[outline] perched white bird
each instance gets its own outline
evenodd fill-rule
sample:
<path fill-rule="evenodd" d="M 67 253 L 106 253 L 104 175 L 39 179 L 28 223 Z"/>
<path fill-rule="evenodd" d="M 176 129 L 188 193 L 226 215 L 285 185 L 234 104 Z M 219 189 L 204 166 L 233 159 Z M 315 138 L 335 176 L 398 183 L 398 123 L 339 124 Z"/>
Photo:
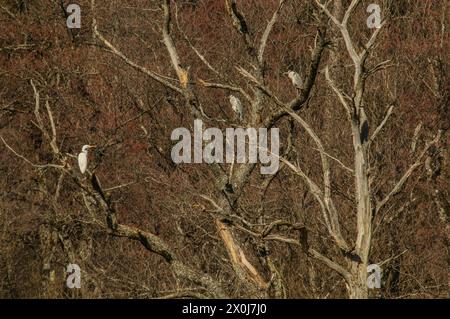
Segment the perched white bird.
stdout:
<path fill-rule="evenodd" d="M 96 146 L 89 145 L 85 145 L 82 147 L 82 151 L 78 154 L 78 162 L 81 173 L 84 174 L 87 168 L 88 158 L 88 149 L 91 148 L 95 147 Z"/>
<path fill-rule="evenodd" d="M 287 72 L 287 74 L 291 81 L 295 88 L 296 87 L 297 89 L 301 89 L 303 85 L 303 81 L 301 77 L 298 73 L 295 72 L 290 70 L 290 71 Z"/>
<path fill-rule="evenodd" d="M 241 122 L 243 119 L 243 107 L 241 101 L 236 97 L 232 95 L 230 95 L 229 98 L 233 111 L 235 112 Z"/>

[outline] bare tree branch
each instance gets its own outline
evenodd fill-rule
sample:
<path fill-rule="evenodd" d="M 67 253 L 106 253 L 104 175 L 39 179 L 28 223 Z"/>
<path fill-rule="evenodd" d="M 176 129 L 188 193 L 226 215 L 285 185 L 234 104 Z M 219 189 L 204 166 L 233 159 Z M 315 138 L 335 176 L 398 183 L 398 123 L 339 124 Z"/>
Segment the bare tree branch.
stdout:
<path fill-rule="evenodd" d="M 240 93 L 241 95 L 245 97 L 247 101 L 252 102 L 252 99 L 242 88 L 233 86 L 231 85 L 216 83 L 207 82 L 201 79 L 198 79 L 199 83 L 205 87 L 211 88 L 215 88 L 227 90 Z"/>
<path fill-rule="evenodd" d="M 351 106 L 349 106 L 349 105 L 345 99 L 344 94 L 346 93 L 344 93 L 339 89 L 337 87 L 331 78 L 329 72 L 328 65 L 325 69 L 325 73 L 326 79 L 328 82 L 328 83 L 332 89 L 338 97 L 341 103 L 346 111 L 349 118 L 352 113 Z"/>
<path fill-rule="evenodd" d="M 393 111 L 394 107 L 394 105 L 391 105 L 388 109 L 384 118 L 382 121 L 375 130 L 369 140 L 369 144 L 371 144 L 372 143 L 383 128 L 388 120 Z"/>
<path fill-rule="evenodd" d="M 103 36 L 98 30 L 95 17 L 93 20 L 93 30 L 94 34 L 104 45 L 110 49 L 112 53 L 121 58 L 127 64 L 145 74 L 154 80 L 168 88 L 181 94 L 183 94 L 183 90 L 180 88 L 172 84 L 166 80 L 160 75 L 146 68 L 137 64 L 130 59 L 124 54 L 114 46 L 106 39 Z"/>
<path fill-rule="evenodd" d="M 333 202 L 331 195 L 331 181 L 330 176 L 331 174 L 330 167 L 323 144 L 321 140 L 314 131 L 299 115 L 289 109 L 285 109 L 306 131 L 316 144 L 320 154 L 322 164 L 323 176 L 324 189 L 323 198 L 326 209 L 329 215 L 330 227 L 329 231 L 332 236 L 340 248 L 346 251 L 349 247 L 341 233 L 338 213 Z"/>
<path fill-rule="evenodd" d="M 250 33 L 246 20 L 242 13 L 238 10 L 236 0 L 225 0 L 225 4 L 228 12 L 233 22 L 233 24 L 236 29 L 242 36 L 247 47 L 247 50 L 251 56 L 255 56 L 255 51 L 253 46 L 251 42 Z"/>
<path fill-rule="evenodd" d="M 31 161 L 22 155 L 17 152 L 10 146 L 7 143 L 1 135 L 0 138 L 4 144 L 12 153 L 26 162 L 32 166 L 38 168 L 46 168 L 50 167 L 60 169 L 64 169 L 65 165 L 47 164 L 36 164 Z"/>
<path fill-rule="evenodd" d="M 377 203 L 375 213 L 379 212 L 381 208 L 383 208 L 390 199 L 400 192 L 406 182 L 413 172 L 418 167 L 422 164 L 422 159 L 430 147 L 438 142 L 440 139 L 442 132 L 439 130 L 435 138 L 427 143 L 422 151 L 415 161 L 408 169 L 403 175 L 393 188 L 381 201 Z"/>
<path fill-rule="evenodd" d="M 188 71 L 183 68 L 174 43 L 171 34 L 171 0 L 164 0 L 163 5 L 164 17 L 164 21 L 162 29 L 163 40 L 168 52 L 171 59 L 172 65 L 178 76 L 181 86 L 186 90 L 188 85 L 189 80 L 188 76 Z"/>
<path fill-rule="evenodd" d="M 261 65 L 263 63 L 265 47 L 266 47 L 268 38 L 273 27 L 276 22 L 280 12 L 284 4 L 285 0 L 280 0 L 280 1 L 277 8 L 273 14 L 272 18 L 271 19 L 267 25 L 263 34 L 261 38 L 260 45 L 258 52 L 258 60 Z"/>

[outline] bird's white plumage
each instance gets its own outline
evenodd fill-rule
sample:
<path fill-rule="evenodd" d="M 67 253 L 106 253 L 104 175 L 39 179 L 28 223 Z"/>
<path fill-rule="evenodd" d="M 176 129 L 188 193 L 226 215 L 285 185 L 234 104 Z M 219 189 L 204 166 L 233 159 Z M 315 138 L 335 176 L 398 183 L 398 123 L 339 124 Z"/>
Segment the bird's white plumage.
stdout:
<path fill-rule="evenodd" d="M 94 146 L 86 145 L 85 145 L 82 147 L 82 151 L 78 154 L 78 163 L 81 173 L 84 174 L 87 168 L 88 160 L 88 149 Z"/>
<path fill-rule="evenodd" d="M 236 113 L 240 121 L 242 121 L 243 117 L 243 107 L 241 101 L 236 97 L 232 95 L 230 95 L 229 98 L 233 111 Z"/>
<path fill-rule="evenodd" d="M 297 89 L 301 89 L 303 85 L 303 81 L 300 75 L 296 72 L 292 71 L 288 71 L 288 76 L 290 79 L 292 83 Z"/>
<path fill-rule="evenodd" d="M 81 152 L 78 156 L 78 162 L 81 173 L 84 174 L 87 168 L 87 153 Z"/>

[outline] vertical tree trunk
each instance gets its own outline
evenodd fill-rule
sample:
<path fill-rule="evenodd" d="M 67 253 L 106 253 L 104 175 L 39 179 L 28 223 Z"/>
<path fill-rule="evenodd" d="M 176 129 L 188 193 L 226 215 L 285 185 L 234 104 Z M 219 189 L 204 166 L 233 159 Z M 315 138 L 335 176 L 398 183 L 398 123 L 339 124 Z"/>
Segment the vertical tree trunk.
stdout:
<path fill-rule="evenodd" d="M 358 110 L 357 119 L 352 119 L 352 128 L 355 157 L 354 167 L 355 167 L 355 189 L 357 204 L 357 237 L 354 251 L 355 255 L 351 262 L 351 271 L 353 283 L 350 285 L 349 298 L 368 298 L 367 275 L 367 269 L 371 243 L 372 227 L 372 213 L 370 197 L 369 176 L 367 157 L 367 139 L 361 131 L 361 122 L 365 121 L 364 111 L 360 106 L 358 98 L 355 103 L 355 109 Z"/>
<path fill-rule="evenodd" d="M 352 299 L 367 299 L 368 297 L 368 289 L 366 280 L 367 276 L 366 267 L 363 267 L 363 265 L 360 265 L 357 269 L 357 273 L 355 274 L 354 283 L 348 286 L 349 298 Z"/>

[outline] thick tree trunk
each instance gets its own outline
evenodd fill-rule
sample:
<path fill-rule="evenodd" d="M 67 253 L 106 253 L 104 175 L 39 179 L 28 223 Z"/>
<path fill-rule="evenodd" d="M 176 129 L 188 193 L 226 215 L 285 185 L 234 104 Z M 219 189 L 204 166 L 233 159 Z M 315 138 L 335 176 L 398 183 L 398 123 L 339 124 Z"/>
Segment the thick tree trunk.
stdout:
<path fill-rule="evenodd" d="M 362 137 L 360 124 L 363 120 L 361 116 L 362 109 L 356 104 L 356 108 L 359 112 L 358 120 L 353 122 L 352 126 L 355 157 L 354 170 L 355 168 L 355 190 L 357 202 L 357 237 L 354 252 L 351 263 L 352 284 L 349 285 L 349 297 L 353 299 L 368 299 L 367 273 L 367 269 L 371 244 L 372 228 L 372 211 L 370 197 L 369 172 L 367 158 L 366 139 Z"/>
<path fill-rule="evenodd" d="M 353 284 L 348 286 L 349 298 L 352 299 L 367 299 L 368 297 L 368 288 L 366 284 L 366 282 L 356 282 Z"/>

